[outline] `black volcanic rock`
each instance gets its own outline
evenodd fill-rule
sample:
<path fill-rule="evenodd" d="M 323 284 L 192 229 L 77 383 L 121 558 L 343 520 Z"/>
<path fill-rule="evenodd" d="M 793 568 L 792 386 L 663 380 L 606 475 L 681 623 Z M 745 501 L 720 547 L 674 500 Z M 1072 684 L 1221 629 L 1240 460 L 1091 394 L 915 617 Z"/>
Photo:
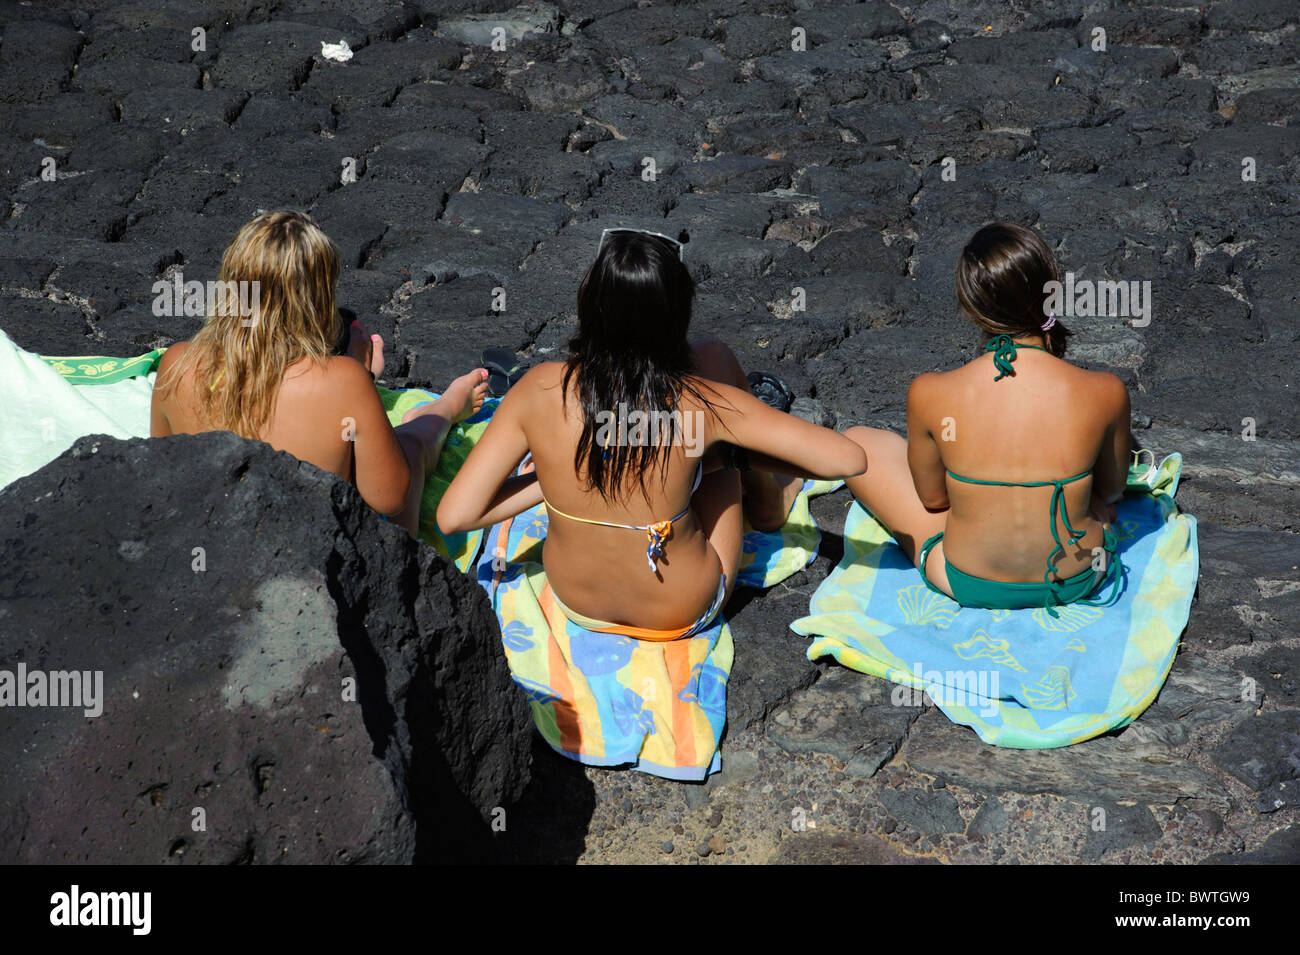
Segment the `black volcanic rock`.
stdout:
<path fill-rule="evenodd" d="M 529 779 L 531 720 L 506 668 L 495 618 L 483 592 L 442 557 L 376 516 L 347 484 L 270 447 L 221 432 L 156 440 L 85 437 L 52 464 L 0 492 L 5 563 L 0 575 L 0 671 L 102 671 L 102 715 L 87 717 L 84 706 L 5 709 L 0 748 L 6 771 L 0 787 L 0 861 L 85 863 L 481 861 L 497 855 L 490 823 L 520 796 Z"/>

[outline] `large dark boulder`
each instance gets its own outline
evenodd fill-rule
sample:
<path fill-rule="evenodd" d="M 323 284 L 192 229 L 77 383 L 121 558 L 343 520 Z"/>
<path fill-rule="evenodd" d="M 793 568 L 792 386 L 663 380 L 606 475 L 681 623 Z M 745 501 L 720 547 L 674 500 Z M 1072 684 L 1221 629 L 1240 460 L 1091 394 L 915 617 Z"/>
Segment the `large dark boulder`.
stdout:
<path fill-rule="evenodd" d="M 510 680 L 494 615 L 483 592 L 449 563 L 373 513 L 349 485 L 266 445 L 214 433 L 149 441 L 87 437 L 45 468 L 0 492 L 0 682 L 18 670 L 102 672 L 102 714 L 88 717 L 83 706 L 0 708 L 0 861 L 11 862 L 159 863 L 488 861 L 500 856 L 492 822 L 520 796 L 529 779 L 531 726 L 525 699 Z"/>

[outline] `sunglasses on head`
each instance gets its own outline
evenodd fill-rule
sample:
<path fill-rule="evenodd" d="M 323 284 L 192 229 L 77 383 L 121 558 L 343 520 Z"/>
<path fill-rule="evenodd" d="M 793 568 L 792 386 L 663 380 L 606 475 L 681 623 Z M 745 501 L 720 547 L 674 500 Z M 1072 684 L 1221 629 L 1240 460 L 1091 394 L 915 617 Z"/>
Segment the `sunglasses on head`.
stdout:
<path fill-rule="evenodd" d="M 669 243 L 674 249 L 680 261 L 683 257 L 683 243 L 679 240 L 663 234 L 647 230 L 630 228 L 609 228 L 602 231 L 598 247 L 597 256 L 603 249 L 610 237 L 621 234 L 633 234 L 657 237 Z"/>

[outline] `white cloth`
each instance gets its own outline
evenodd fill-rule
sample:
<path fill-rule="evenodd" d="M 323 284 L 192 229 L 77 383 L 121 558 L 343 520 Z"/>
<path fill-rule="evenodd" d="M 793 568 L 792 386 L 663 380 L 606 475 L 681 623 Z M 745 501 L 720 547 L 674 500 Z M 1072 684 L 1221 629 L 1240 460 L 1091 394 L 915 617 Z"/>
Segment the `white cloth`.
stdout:
<path fill-rule="evenodd" d="M 118 438 L 147 437 L 150 432 L 150 411 L 154 373 L 109 384 L 74 386 L 38 356 L 19 347 L 0 329 L 0 488 L 39 469 L 63 453 L 81 436 L 102 433 Z"/>

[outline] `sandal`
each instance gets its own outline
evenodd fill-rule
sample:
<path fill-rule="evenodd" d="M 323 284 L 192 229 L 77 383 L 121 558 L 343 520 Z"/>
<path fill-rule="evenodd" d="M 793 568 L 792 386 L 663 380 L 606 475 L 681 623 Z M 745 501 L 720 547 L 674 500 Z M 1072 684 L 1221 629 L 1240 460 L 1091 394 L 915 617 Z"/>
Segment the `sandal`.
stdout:
<path fill-rule="evenodd" d="M 490 396 L 503 397 L 508 389 L 522 377 L 526 369 L 513 351 L 503 348 L 488 348 L 483 351 L 481 357 L 481 365 L 488 370 L 488 389 Z"/>
<path fill-rule="evenodd" d="M 749 373 L 747 377 L 751 390 L 756 398 L 779 411 L 788 413 L 794 401 L 794 394 L 788 385 L 779 377 L 771 373 L 754 371 Z"/>

